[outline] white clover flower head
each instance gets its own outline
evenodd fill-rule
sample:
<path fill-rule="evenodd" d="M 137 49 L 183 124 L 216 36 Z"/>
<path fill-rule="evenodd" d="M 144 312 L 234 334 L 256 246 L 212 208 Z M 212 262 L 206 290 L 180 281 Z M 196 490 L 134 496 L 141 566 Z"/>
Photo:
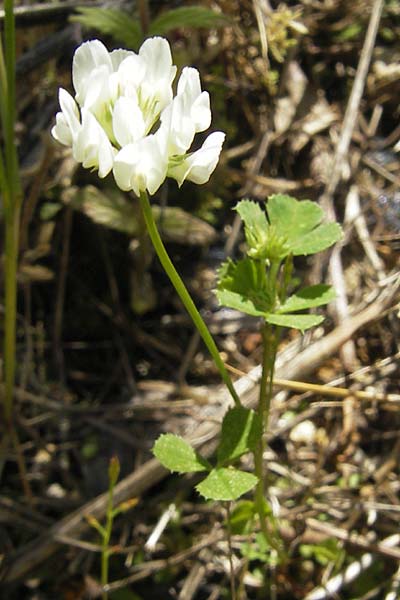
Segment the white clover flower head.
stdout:
<path fill-rule="evenodd" d="M 180 186 L 187 179 L 196 183 L 205 183 L 217 165 L 224 138 L 223 132 L 216 132 L 210 135 L 199 150 L 191 153 L 190 149 L 196 133 L 205 131 L 211 124 L 210 100 L 207 91 L 202 91 L 198 70 L 185 66 L 180 76 L 174 98 L 172 86 L 177 70 L 173 63 L 168 41 L 160 37 L 146 39 L 137 53 L 121 49 L 109 52 L 98 39 L 83 43 L 76 51 L 73 59 L 72 78 L 75 94 L 74 99 L 64 88 L 59 91 L 60 112 L 56 114 L 56 123 L 52 130 L 53 137 L 63 144 L 71 147 L 74 158 L 86 168 L 98 170 L 100 177 L 104 177 L 112 171 L 117 184 L 122 190 L 133 190 L 138 196 L 144 189 L 153 195 L 168 175 L 175 178 Z"/>

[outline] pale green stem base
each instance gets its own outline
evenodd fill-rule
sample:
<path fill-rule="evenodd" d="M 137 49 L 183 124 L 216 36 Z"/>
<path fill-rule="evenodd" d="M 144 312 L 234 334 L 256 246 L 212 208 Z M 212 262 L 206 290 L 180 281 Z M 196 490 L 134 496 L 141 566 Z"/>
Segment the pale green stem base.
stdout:
<path fill-rule="evenodd" d="M 163 267 L 201 336 L 209 351 L 237 407 L 241 405 L 239 398 L 224 364 L 220 356 L 215 343 L 208 329 L 194 303 L 183 282 L 170 259 L 159 234 L 153 215 L 150 203 L 146 192 L 140 193 L 140 202 L 148 232 L 158 257 Z"/>

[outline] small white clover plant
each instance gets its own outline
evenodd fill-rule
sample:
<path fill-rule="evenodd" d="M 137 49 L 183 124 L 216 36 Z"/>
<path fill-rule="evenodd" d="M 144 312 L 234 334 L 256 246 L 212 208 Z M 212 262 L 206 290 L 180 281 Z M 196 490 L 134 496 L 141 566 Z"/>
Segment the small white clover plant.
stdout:
<path fill-rule="evenodd" d="M 158 36 L 145 41 L 137 54 L 126 50 L 115 50 L 109 53 L 103 44 L 96 40 L 84 43 L 76 50 L 73 61 L 72 78 L 76 94 L 74 99 L 66 90 L 61 89 L 59 95 L 61 109 L 51 134 L 61 143 L 71 147 L 74 158 L 86 168 L 97 170 L 102 179 L 112 171 L 117 185 L 124 191 L 133 191 L 139 199 L 148 231 L 158 257 L 210 352 L 236 405 L 227 411 L 222 423 L 220 441 L 213 465 L 180 437 L 169 433 L 160 436 L 152 451 L 164 466 L 179 473 L 204 471 L 207 476 L 195 487 L 205 498 L 223 501 L 235 500 L 255 487 L 253 514 L 258 515 L 263 535 L 272 548 L 280 552 L 281 546 L 271 531 L 270 511 L 266 502 L 266 488 L 263 464 L 264 436 L 267 430 L 277 348 L 284 326 L 303 331 L 320 323 L 324 317 L 314 314 L 303 314 L 305 310 L 325 305 L 333 299 L 334 291 L 327 285 L 313 285 L 297 290 L 293 273 L 293 257 L 311 255 L 326 249 L 341 238 L 341 228 L 335 223 L 323 222 L 323 212 L 316 202 L 300 201 L 285 195 L 275 195 L 268 199 L 266 213 L 260 205 L 249 200 L 242 201 L 235 207 L 243 222 L 247 246 L 247 257 L 235 262 L 229 259 L 220 269 L 217 296 L 220 303 L 260 319 L 263 342 L 262 373 L 258 406 L 256 411 L 243 406 L 212 337 L 170 259 L 157 230 L 148 196 L 156 193 L 167 176 L 174 178 L 180 187 L 186 179 L 197 184 L 206 183 L 217 165 L 225 136 L 222 132 L 210 133 L 199 150 L 189 152 L 196 134 L 209 128 L 211 121 L 209 93 L 201 90 L 199 71 L 186 66 L 180 75 L 174 96 L 172 85 L 176 74 L 168 42 Z M 240 470 L 235 465 L 246 452 L 254 455 L 254 474 Z"/>

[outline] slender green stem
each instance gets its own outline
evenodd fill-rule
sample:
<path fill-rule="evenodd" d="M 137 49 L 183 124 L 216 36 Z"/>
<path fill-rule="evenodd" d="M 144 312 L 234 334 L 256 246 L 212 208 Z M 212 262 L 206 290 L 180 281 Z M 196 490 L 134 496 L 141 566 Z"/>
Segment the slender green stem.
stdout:
<path fill-rule="evenodd" d="M 268 353 L 265 359 L 265 369 L 263 365 L 263 373 L 265 371 L 264 383 L 265 387 L 264 391 L 260 390 L 260 397 L 262 394 L 263 400 L 264 431 L 268 432 L 270 409 L 273 390 L 273 381 L 279 337 L 277 328 L 266 323 L 263 332 L 263 338 L 264 348 L 268 346 Z"/>
<path fill-rule="evenodd" d="M 4 29 L 5 51 L 5 63 L 7 86 L 7 93 L 6 97 L 7 113 L 5 123 L 3 123 L 5 144 L 5 157 L 8 174 L 9 188 L 13 190 L 13 195 L 16 201 L 20 201 L 20 183 L 18 171 L 18 167 L 17 150 L 15 142 L 16 99 L 16 85 L 15 74 L 16 52 L 14 4 L 13 0 L 5 0 L 5 20 Z"/>
<path fill-rule="evenodd" d="M 18 207 L 14 206 L 10 214 L 6 215 L 5 232 L 5 309 L 4 338 L 4 366 L 5 388 L 4 409 L 6 421 L 10 423 L 12 419 L 13 397 L 15 374 L 16 339 L 17 301 L 17 274 L 18 252 L 19 222 L 19 212 Z"/>
<path fill-rule="evenodd" d="M 255 491 L 254 499 L 256 511 L 257 511 L 262 532 L 267 543 L 272 546 L 271 537 L 266 524 L 266 508 L 264 495 L 265 489 L 265 476 L 263 466 L 264 442 L 262 436 L 254 453 L 254 470 L 255 474 L 258 478 L 258 482 Z"/>
<path fill-rule="evenodd" d="M 2 129 L 5 131 L 7 120 L 7 98 L 8 96 L 7 91 L 8 89 L 7 78 L 3 48 L 3 40 L 0 32 L 0 114 Z M 4 151 L 0 151 L 0 190 L 4 191 L 7 186 L 7 181 L 5 165 L 6 165 Z M 9 208 L 6 202 L 6 198 L 3 202 L 5 213 Z"/>
<path fill-rule="evenodd" d="M 10 427 L 12 420 L 13 396 L 15 382 L 17 298 L 17 273 L 19 238 L 20 214 L 22 199 L 20 180 L 18 166 L 17 148 L 15 140 L 16 97 L 15 70 L 15 31 L 14 2 L 10 0 L 5 0 L 4 49 L 0 39 L 0 112 L 4 143 L 4 154 L 0 158 L 0 183 L 3 199 L 5 227 L 5 289 L 4 364 L 5 389 L 4 410 L 6 420 Z"/>
<path fill-rule="evenodd" d="M 257 412 L 263 424 L 263 433 L 266 434 L 268 430 L 269 417 L 273 386 L 273 376 L 277 351 L 278 339 L 272 326 L 265 322 L 262 331 L 263 346 L 262 369 L 258 406 Z M 262 532 L 267 543 L 278 552 L 280 552 L 278 545 L 267 527 L 266 514 L 265 494 L 267 485 L 265 473 L 263 467 L 264 441 L 264 436 L 261 436 L 260 440 L 254 453 L 255 473 L 258 478 L 258 482 L 255 492 L 255 504 L 259 519 Z M 280 261 L 272 261 L 270 267 L 267 280 L 267 284 L 270 297 L 271 308 L 273 311 L 278 299 L 278 277 L 280 266 Z"/>
<path fill-rule="evenodd" d="M 262 374 L 260 385 L 258 412 L 263 423 L 264 435 L 268 430 L 270 410 L 273 388 L 273 380 L 277 350 L 279 339 L 278 330 L 266 322 L 262 330 L 263 341 L 263 351 Z M 266 473 L 263 468 L 263 460 L 264 446 L 263 437 L 262 437 L 254 454 L 255 470 L 259 480 L 255 493 L 255 504 L 259 517 L 262 532 L 266 541 L 276 552 L 280 557 L 284 557 L 283 549 L 279 539 L 276 534 L 276 526 L 274 516 L 270 515 L 269 520 L 273 530 L 267 528 L 265 494 L 268 486 Z"/>
<path fill-rule="evenodd" d="M 0 149 L 0 191 L 3 192 L 3 197 L 4 211 L 5 215 L 7 214 L 8 210 L 8 208 L 5 203 L 8 201 L 4 198 L 4 194 L 7 188 L 7 185 L 5 171 L 4 161 L 2 153 Z"/>
<path fill-rule="evenodd" d="M 207 347 L 219 371 L 221 376 L 237 406 L 241 405 L 239 398 L 224 364 L 220 356 L 215 343 L 208 329 L 194 303 L 183 282 L 170 259 L 159 234 L 153 215 L 147 193 L 145 191 L 140 194 L 140 201 L 144 217 L 149 234 L 159 259 L 164 269 L 188 312 Z"/>
<path fill-rule="evenodd" d="M 5 241 L 4 275 L 4 305 L 5 309 L 4 332 L 4 403 L 3 407 L 5 420 L 9 433 L 9 438 L 12 442 L 16 452 L 19 471 L 26 498 L 32 503 L 33 496 L 27 476 L 24 458 L 13 419 L 13 409 L 16 363 L 17 284 L 17 274 L 19 243 L 20 217 L 22 201 L 22 191 L 18 163 L 17 145 L 15 139 L 16 103 L 16 50 L 14 4 L 13 0 L 5 0 L 4 42 L 0 36 L 0 114 L 4 149 L 0 154 L 0 189 L 2 196 L 4 211 Z"/>
<path fill-rule="evenodd" d="M 272 545 L 271 537 L 266 524 L 265 497 L 264 499 L 266 483 L 265 473 L 263 468 L 264 440 L 263 434 L 259 441 L 256 449 L 254 453 L 255 473 L 258 478 L 258 483 L 255 492 L 255 504 L 257 512 L 259 516 L 260 524 L 264 537 L 269 544 Z M 270 346 L 266 337 L 265 332 L 266 324 L 262 332 L 263 338 L 262 374 L 261 376 L 259 397 L 257 413 L 264 424 L 266 420 L 267 395 L 270 363 Z M 264 433 L 266 433 L 265 424 L 263 428 Z"/>

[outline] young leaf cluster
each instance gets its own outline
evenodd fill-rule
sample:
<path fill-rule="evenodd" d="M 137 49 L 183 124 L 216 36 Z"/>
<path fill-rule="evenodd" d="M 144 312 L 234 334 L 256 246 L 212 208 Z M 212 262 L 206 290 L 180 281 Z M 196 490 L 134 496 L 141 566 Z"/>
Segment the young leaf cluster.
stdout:
<path fill-rule="evenodd" d="M 298 312 L 328 304 L 335 296 L 334 291 L 329 286 L 321 284 L 305 287 L 287 297 L 287 291 L 292 285 L 292 260 L 294 256 L 311 255 L 326 249 L 340 239 L 342 234 L 340 226 L 333 222 L 322 222 L 323 212 L 317 203 L 307 200 L 300 201 L 287 195 L 273 195 L 268 200 L 266 212 L 255 202 L 248 200 L 241 201 L 236 208 L 244 224 L 244 231 L 247 244 L 247 256 L 239 261 L 228 260 L 220 269 L 217 296 L 220 304 L 236 309 L 256 317 L 263 317 L 267 323 L 281 327 L 292 327 L 303 331 L 320 323 L 324 318 L 318 315 L 298 314 Z"/>
<path fill-rule="evenodd" d="M 250 490 L 256 485 L 258 480 L 255 475 L 235 468 L 232 464 L 244 454 L 254 450 L 259 441 L 262 434 L 262 423 L 259 415 L 252 410 L 239 406 L 228 410 L 222 422 L 221 437 L 217 452 L 217 461 L 214 467 L 204 458 L 187 442 L 179 436 L 172 434 L 163 434 L 156 442 L 153 449 L 153 453 L 164 466 L 174 472 L 182 473 L 207 472 L 207 476 L 196 486 L 197 491 L 207 499 L 223 501 L 235 500 Z"/>

